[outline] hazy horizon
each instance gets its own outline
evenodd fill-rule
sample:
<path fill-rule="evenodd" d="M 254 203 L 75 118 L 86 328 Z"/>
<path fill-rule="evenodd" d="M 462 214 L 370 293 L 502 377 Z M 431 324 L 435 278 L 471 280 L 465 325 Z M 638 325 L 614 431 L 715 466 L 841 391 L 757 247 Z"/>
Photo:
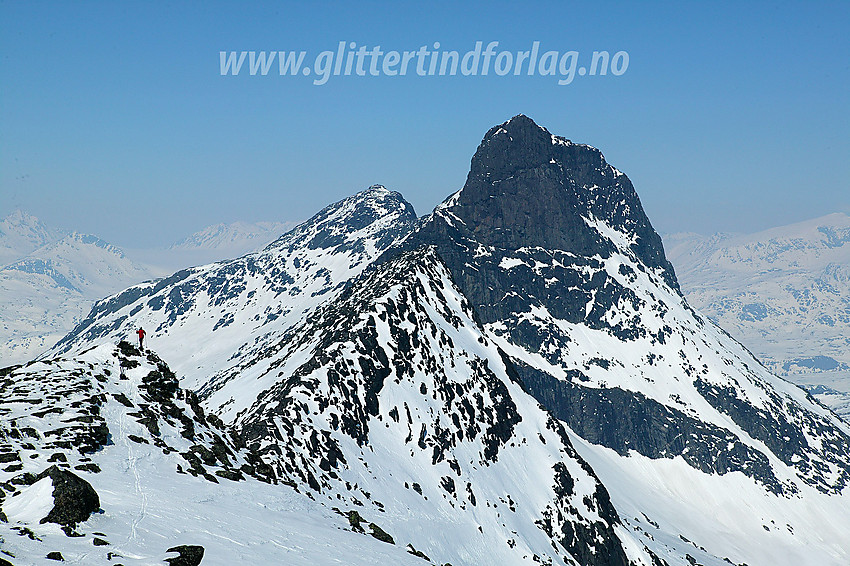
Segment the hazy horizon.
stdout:
<path fill-rule="evenodd" d="M 244 5 L 224 2 L 192 5 L 8 3 L 0 4 L 0 68 L 6 77 L 0 110 L 0 218 L 19 208 L 54 226 L 91 233 L 122 247 L 162 247 L 214 223 L 304 220 L 328 204 L 378 183 L 403 194 L 421 216 L 463 185 L 476 146 L 489 128 L 523 112 L 555 134 L 600 148 L 608 161 L 630 177 L 657 232 L 746 233 L 850 210 L 850 110 L 845 100 L 850 84 L 845 23 L 850 20 L 850 6 L 842 3 L 687 6 L 676 4 L 543 4 L 533 7 L 498 4 L 403 6 L 378 2 L 355 6 L 333 3 Z M 500 55 L 494 55 L 488 74 L 439 76 L 439 64 L 413 58 L 407 76 L 387 76 L 378 61 L 356 64 L 317 87 L 312 76 L 280 76 L 275 62 L 270 73 L 222 75 L 223 53 L 306 51 L 308 63 L 319 54 L 359 50 L 457 52 L 461 57 L 479 42 L 516 62 L 534 45 L 563 54 L 575 51 L 583 69 L 593 51 L 608 51 L 613 62 L 606 76 L 576 75 L 569 85 L 558 85 L 562 70 L 554 76 L 528 75 L 523 67 L 497 74 Z M 619 52 L 628 54 L 628 67 L 616 75 L 613 60 Z"/>
<path fill-rule="evenodd" d="M 177 253 L 191 253 L 195 250 L 182 250 L 177 246 L 194 236 L 203 234 L 207 229 L 220 226 L 231 227 L 235 225 L 248 225 L 253 226 L 274 223 L 284 225 L 278 232 L 272 232 L 280 236 L 310 218 L 293 220 L 281 221 L 259 219 L 251 222 L 240 219 L 227 222 L 218 222 L 205 226 L 186 234 L 178 235 L 177 239 L 148 246 L 136 247 L 124 245 L 118 242 L 107 241 L 107 243 L 115 245 L 134 256 L 144 258 L 144 262 L 154 266 L 157 262 L 149 258 L 149 254 L 157 250 Z M 850 217 L 848 213 L 839 211 L 811 218 L 807 218 L 773 226 L 766 226 L 750 232 L 721 230 L 709 233 L 690 230 L 670 231 L 663 231 L 654 226 L 658 234 L 665 240 L 674 236 L 686 234 L 694 234 L 705 237 L 709 237 L 719 234 L 727 234 L 737 236 L 748 236 L 771 230 L 810 222 L 836 215 Z M 0 219 L 0 221 L 18 212 L 30 215 L 45 223 L 48 228 L 61 230 L 70 233 L 74 232 L 87 233 L 70 226 L 58 226 L 44 222 L 40 217 L 22 209 L 16 209 Z M 234 245 L 233 249 L 245 254 L 249 250 L 242 250 L 246 241 L 242 241 L 240 245 Z M 209 259 L 202 255 L 198 264 L 210 262 L 217 259 Z M 215 253 L 216 248 L 211 248 L 209 258 L 218 257 Z M 430 213 L 431 209 L 423 214 L 417 210 L 417 214 L 421 217 Z M 183 266 L 179 259 L 175 269 Z M 91 235 L 100 237 L 99 233 L 91 233 Z M 223 251 L 229 250 L 225 245 Z"/>

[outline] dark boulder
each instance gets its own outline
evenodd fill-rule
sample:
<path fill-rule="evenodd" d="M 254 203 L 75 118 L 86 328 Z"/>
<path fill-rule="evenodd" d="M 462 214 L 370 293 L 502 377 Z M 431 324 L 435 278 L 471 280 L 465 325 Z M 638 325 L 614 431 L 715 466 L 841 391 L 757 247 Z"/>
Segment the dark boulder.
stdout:
<path fill-rule="evenodd" d="M 161 403 L 168 403 L 172 401 L 179 387 L 178 381 L 175 375 L 165 363 L 157 363 L 157 370 L 152 370 L 147 376 L 143 377 L 141 388 L 146 391 L 149 397 Z"/>
<path fill-rule="evenodd" d="M 91 514 L 100 508 L 99 496 L 92 486 L 86 481 L 71 472 L 53 465 L 38 475 L 38 480 L 50 477 L 54 487 L 53 494 L 54 506 L 47 516 L 39 522 L 44 523 L 50 522 L 58 524 L 68 529 L 73 529 L 77 523 L 87 520 Z"/>
<path fill-rule="evenodd" d="M 125 356 L 134 356 L 138 357 L 142 355 L 140 350 L 128 342 L 123 340 L 118 343 L 118 348 L 121 353 Z"/>
<path fill-rule="evenodd" d="M 171 558 L 167 558 L 165 561 L 171 566 L 198 566 L 202 561 L 204 554 L 204 547 L 197 545 L 180 545 L 168 549 L 167 552 L 177 552 L 179 556 Z"/>

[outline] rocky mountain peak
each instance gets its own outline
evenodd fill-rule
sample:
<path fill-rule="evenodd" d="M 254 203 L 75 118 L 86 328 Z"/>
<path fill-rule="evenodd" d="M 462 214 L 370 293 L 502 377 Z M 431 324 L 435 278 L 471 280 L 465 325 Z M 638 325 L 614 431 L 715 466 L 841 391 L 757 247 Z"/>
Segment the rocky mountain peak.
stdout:
<path fill-rule="evenodd" d="M 562 250 L 585 256 L 610 256 L 614 243 L 588 224 L 599 220 L 624 236 L 631 249 L 646 266 L 663 270 L 668 285 L 678 288 L 672 268 L 665 258 L 661 240 L 649 222 L 635 190 L 627 176 L 608 163 L 598 149 L 554 135 L 523 114 L 489 130 L 472 158 L 470 170 L 464 188 L 438 208 L 438 214 L 448 213 L 462 221 L 480 243 L 508 250 L 533 247 Z"/>
<path fill-rule="evenodd" d="M 364 238 L 388 242 L 399 237 L 417 218 L 414 208 L 397 191 L 391 191 L 380 185 L 373 185 L 368 188 L 351 196 L 324 208 L 311 218 L 269 245 L 269 249 L 281 249 L 305 241 L 310 249 L 337 247 L 345 247 L 349 244 L 362 243 Z"/>
<path fill-rule="evenodd" d="M 531 119 L 524 115 L 520 114 L 503 123 L 490 129 L 484 137 L 473 158 L 470 176 L 482 175 L 503 178 L 521 170 L 534 168 L 549 162 L 552 153 L 551 149 L 553 136 L 544 128 L 538 125 Z"/>

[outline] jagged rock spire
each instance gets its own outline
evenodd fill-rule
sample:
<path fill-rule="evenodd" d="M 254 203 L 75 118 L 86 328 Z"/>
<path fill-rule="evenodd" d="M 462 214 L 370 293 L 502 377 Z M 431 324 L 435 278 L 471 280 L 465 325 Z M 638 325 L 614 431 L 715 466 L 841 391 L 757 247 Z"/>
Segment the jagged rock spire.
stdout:
<path fill-rule="evenodd" d="M 678 287 L 672 267 L 665 257 L 661 240 L 651 225 L 628 177 L 609 164 L 598 149 L 555 136 L 526 116 L 520 115 L 488 130 L 472 159 L 469 173 L 463 189 L 453 200 L 452 214 L 462 219 L 482 243 L 508 249 L 537 246 L 568 251 L 582 255 L 607 254 L 611 248 L 598 233 L 587 225 L 584 219 L 600 219 L 633 241 L 632 250 L 647 267 L 664 269 L 666 282 L 674 288 Z"/>

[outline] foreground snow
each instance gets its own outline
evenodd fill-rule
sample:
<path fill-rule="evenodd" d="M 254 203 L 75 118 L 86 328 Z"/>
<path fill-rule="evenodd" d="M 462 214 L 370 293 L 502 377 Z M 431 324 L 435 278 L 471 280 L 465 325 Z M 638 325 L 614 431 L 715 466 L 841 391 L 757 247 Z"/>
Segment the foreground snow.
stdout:
<path fill-rule="evenodd" d="M 265 483 L 246 475 L 242 481 L 232 481 L 216 476 L 218 483 L 177 471 L 178 467 L 189 468 L 180 455 L 213 431 L 195 418 L 196 436 L 192 441 L 180 436 L 173 419 L 160 418 L 161 439 L 169 452 L 155 444 L 155 436 L 131 414 L 147 403 L 139 389 L 143 376 L 157 367 L 143 358 L 128 357 L 142 362 L 139 367 L 126 370 L 127 380 L 120 379 L 119 356 L 113 345 L 104 345 L 74 359 L 35 363 L 5 376 L 3 416 L 4 453 L 17 453 L 20 458 L 20 470 L 0 472 L 8 493 L 1 506 L 9 521 L 0 523 L 0 548 L 14 564 L 41 563 L 49 551 L 60 551 L 66 562 L 74 564 L 163 564 L 168 548 L 187 544 L 205 547 L 204 565 L 261 564 L 322 565 L 340 564 L 422 564 L 420 559 L 407 554 L 403 546 L 391 545 L 352 531 L 347 519 L 285 485 Z M 30 486 L 8 482 L 24 474 L 41 472 L 58 453 L 66 458 L 70 469 L 90 483 L 99 494 L 102 511 L 76 527 L 80 536 L 68 537 L 56 524 L 38 522 L 54 506 L 48 477 Z M 81 454 L 76 446 L 61 449 L 51 439 L 72 438 L 86 428 L 85 424 L 70 432 L 63 423 L 76 421 L 93 398 L 99 404 L 99 414 L 109 429 L 109 442 L 92 453 Z M 96 473 L 74 468 L 93 464 L 100 468 Z M 176 403 L 187 414 L 193 414 L 185 402 Z M 129 407 L 115 398 L 122 395 L 135 407 Z M 109 542 L 101 547 L 92 543 L 96 537 Z"/>

